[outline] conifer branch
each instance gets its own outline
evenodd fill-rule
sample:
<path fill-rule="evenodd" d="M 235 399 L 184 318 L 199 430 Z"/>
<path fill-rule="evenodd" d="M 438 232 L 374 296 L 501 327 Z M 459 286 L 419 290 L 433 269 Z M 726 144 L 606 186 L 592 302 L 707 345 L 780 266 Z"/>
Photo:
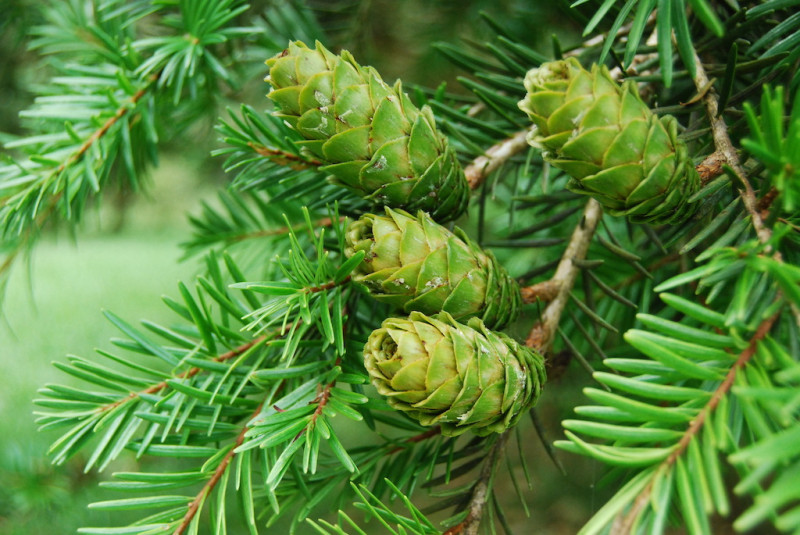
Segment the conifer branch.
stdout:
<path fill-rule="evenodd" d="M 570 293 L 580 269 L 573 259 L 583 260 L 587 253 L 589 245 L 602 215 L 602 207 L 596 200 L 590 199 L 587 203 L 580 221 L 574 231 L 552 278 L 548 281 L 558 286 L 558 291 L 556 295 L 550 302 L 539 320 L 530 331 L 526 341 L 527 346 L 535 349 L 544 354 L 548 352 L 554 338 L 562 313 L 569 299 Z"/>
<path fill-rule="evenodd" d="M 180 524 L 173 533 L 173 535 L 182 535 L 199 511 L 204 501 L 213 490 L 225 473 L 237 452 L 237 448 L 244 442 L 245 436 L 249 428 L 247 424 L 254 418 L 260 414 L 264 401 L 257 406 L 257 407 L 250 417 L 246 421 L 231 448 L 214 471 L 213 475 L 203 487 L 190 504 Z"/>
<path fill-rule="evenodd" d="M 491 493 L 491 482 L 495 468 L 501 457 L 503 448 L 507 439 L 507 431 L 498 436 L 495 442 L 490 448 L 478 479 L 473 488 L 471 498 L 468 507 L 469 511 L 466 518 L 461 522 L 445 531 L 444 535 L 477 535 L 483 515 Z"/>
<path fill-rule="evenodd" d="M 265 237 L 279 236 L 308 228 L 305 222 L 291 226 L 287 226 L 274 229 L 268 229 L 252 232 L 245 233 L 232 237 L 227 240 L 230 244 L 258 238 Z M 332 227 L 335 221 L 329 217 L 325 217 L 313 222 L 314 228 Z M 338 220 L 339 223 L 345 221 L 346 216 L 341 216 Z"/>
<path fill-rule="evenodd" d="M 715 91 L 708 89 L 710 82 L 701 60 L 695 51 L 695 75 L 693 80 L 698 92 L 705 92 L 703 99 L 706 106 L 707 116 L 710 124 L 716 152 L 709 157 L 718 166 L 720 158 L 731 167 L 743 187 L 740 193 L 745 207 L 751 217 L 752 223 L 760 242 L 764 244 L 768 243 L 771 237 L 771 230 L 765 226 L 764 221 L 758 208 L 756 194 L 747 178 L 747 174 L 741 164 L 736 150 L 730 138 L 725 120 L 719 108 L 719 100 Z"/>
<path fill-rule="evenodd" d="M 159 79 L 159 74 L 155 73 L 148 77 L 146 84 L 142 87 L 132 96 L 127 103 L 121 105 L 109 119 L 89 136 L 85 140 L 82 144 L 51 172 L 47 179 L 48 180 L 59 175 L 72 165 L 79 161 L 90 148 L 107 134 L 112 127 L 121 119 L 146 95 L 149 90 Z M 47 209 L 47 213 L 51 212 L 55 204 L 61 197 L 60 191 L 50 202 Z"/>
<path fill-rule="evenodd" d="M 316 407 L 310 418 L 308 425 L 293 439 L 296 440 L 309 429 L 316 425 L 316 422 L 323 412 L 330 398 L 332 389 L 336 383 L 336 379 L 334 379 L 324 386 L 311 403 L 316 403 Z M 337 357 L 333 366 L 337 367 L 341 365 L 341 357 Z"/>
<path fill-rule="evenodd" d="M 148 77 L 146 84 L 133 94 L 127 103 L 119 106 L 113 116 L 107 119 L 106 122 L 85 139 L 83 143 L 63 161 L 44 179 L 45 183 L 55 178 L 80 160 L 92 146 L 105 136 L 115 124 L 131 111 L 135 106 L 148 92 L 159 79 L 159 74 L 155 73 Z M 25 230 L 24 237 L 15 246 L 0 266 L 0 276 L 4 275 L 12 266 L 20 250 L 31 241 L 33 235 L 45 225 L 63 197 L 63 192 L 59 191 L 52 195 L 42 210 L 35 214 L 35 222 Z M 0 198 L 0 210 L 8 210 L 7 200 L 14 196 L 10 195 L 4 198 Z"/>
<path fill-rule="evenodd" d="M 669 455 L 653 473 L 657 474 L 661 469 L 669 469 L 686 451 L 692 441 L 702 429 L 711 413 L 717 407 L 721 400 L 731 389 L 737 376 L 744 368 L 756 352 L 758 343 L 767 336 L 780 315 L 779 311 L 762 321 L 749 341 L 748 345 L 739 355 L 736 361 L 731 367 L 723 380 L 710 397 L 705 405 L 691 422 L 685 432 Z M 622 535 L 632 533 L 633 526 L 642 509 L 649 503 L 655 480 L 654 476 L 637 497 L 631 509 L 623 516 L 619 516 L 615 521 L 611 531 L 615 535 Z"/>
<path fill-rule="evenodd" d="M 143 390 L 136 392 L 132 392 L 126 397 L 102 407 L 97 412 L 107 412 L 134 399 L 139 399 L 141 396 L 156 393 L 168 387 L 167 381 L 163 381 Z M 262 335 L 229 351 L 212 359 L 215 362 L 224 362 L 240 355 L 254 346 L 266 340 L 269 335 Z M 193 367 L 174 377 L 177 379 L 184 379 L 193 377 L 202 371 L 202 368 L 197 367 Z"/>
<path fill-rule="evenodd" d="M 91 147 L 95 143 L 99 140 L 121 119 L 146 95 L 149 90 L 159 79 L 159 73 L 154 73 L 147 78 L 146 84 L 137 91 L 130 99 L 127 104 L 123 104 L 116 110 L 115 114 L 111 117 L 98 129 L 90 135 L 76 151 L 55 170 L 54 174 L 58 174 L 64 171 L 68 167 L 78 161 Z"/>
<path fill-rule="evenodd" d="M 708 221 L 621 218 L 599 231 L 603 206 L 595 199 L 575 204 L 576 193 L 548 188 L 525 193 L 526 181 L 508 179 L 546 165 L 527 141 L 530 122 L 520 112 L 518 97 L 529 89 L 520 80 L 531 66 L 543 66 L 549 55 L 517 38 L 520 29 L 486 12 L 493 40 L 445 48 L 449 59 L 477 78 L 468 86 L 478 98 L 449 95 L 441 90 L 430 107 L 446 120 L 452 137 L 439 134 L 430 121 L 418 121 L 352 56 L 292 45 L 315 59 L 309 63 L 281 63 L 272 95 L 284 112 L 298 111 L 297 121 L 264 114 L 245 102 L 219 129 L 229 147 L 213 151 L 225 156 L 224 170 L 236 172 L 234 189 L 221 196 L 222 208 L 204 205 L 201 217 L 192 218 L 194 237 L 185 247 L 192 255 L 208 252 L 196 295 L 183 284 L 179 300 L 166 303 L 188 323 L 168 329 L 155 323 L 144 323 L 160 342 L 124 322 L 114 321 L 128 337 L 117 344 L 128 356 L 99 354 L 113 360 L 110 366 L 70 356 L 70 364 L 58 366 L 86 385 L 83 389 L 53 384 L 39 401 L 42 429 L 69 428 L 54 443 L 55 460 L 60 464 L 89 443 L 98 443 L 86 465 L 104 470 L 126 448 L 140 455 L 203 459 L 207 462 L 189 473 L 128 472 L 108 488 L 128 492 L 145 490 L 149 495 L 101 502 L 98 510 L 163 509 L 123 528 L 89 528 L 84 532 L 124 532 L 139 529 L 186 535 L 196 531 L 224 532 L 235 512 L 224 507 L 234 492 L 245 502 L 246 521 L 252 534 L 270 528 L 257 519 L 288 517 L 293 528 L 327 505 L 350 500 L 341 484 L 357 476 L 375 487 L 352 487 L 388 529 L 433 532 L 435 528 L 399 489 L 445 486 L 449 496 L 429 510 L 456 506 L 447 535 L 507 530 L 499 470 L 514 426 L 521 420 L 508 420 L 499 434 L 467 440 L 447 437 L 447 426 L 411 427 L 402 418 L 382 417 L 387 406 L 370 402 L 360 386 L 366 370 L 347 356 L 388 315 L 389 298 L 378 309 L 366 292 L 353 292 L 352 273 L 359 259 L 330 248 L 344 242 L 342 231 L 327 237 L 306 226 L 339 228 L 345 215 L 377 211 L 372 188 L 362 198 L 321 181 L 335 154 L 337 178 L 370 187 L 386 179 L 398 195 L 379 198 L 392 207 L 404 207 L 407 182 L 395 177 L 429 179 L 425 210 L 456 218 L 470 194 L 499 176 L 494 203 L 481 215 L 479 242 L 488 247 L 537 247 L 562 243 L 520 280 L 519 298 L 543 312 L 529 321 L 526 345 L 545 355 L 551 381 L 572 355 L 591 370 L 583 357 L 590 350 L 603 357 L 609 369 L 593 375 L 602 387 L 583 390 L 596 405 L 562 424 L 570 441 L 557 441 L 553 446 L 635 472 L 625 488 L 634 489 L 605 503 L 583 531 L 664 531 L 664 524 L 684 521 L 690 531 L 707 531 L 711 514 L 731 512 L 725 492 L 733 487 L 720 454 L 738 470 L 761 469 L 763 454 L 737 455 L 762 441 L 707 442 L 718 426 L 725 437 L 731 430 L 754 429 L 750 415 L 734 411 L 724 419 L 734 397 L 779 430 L 777 398 L 792 396 L 791 384 L 773 372 L 781 365 L 795 371 L 790 350 L 797 331 L 783 315 L 793 313 L 799 325 L 794 206 L 767 159 L 739 142 L 726 122 L 747 93 L 787 72 L 792 52 L 781 49 L 800 35 L 798 28 L 773 22 L 787 10 L 717 10 L 706 0 L 691 0 L 690 10 L 671 2 L 627 2 L 589 14 L 583 42 L 552 55 L 609 65 L 612 80 L 638 86 L 644 103 L 663 85 L 687 80 L 683 68 L 696 58 L 691 102 L 678 102 L 680 90 L 661 93 L 656 114 L 689 112 L 705 105 L 709 129 L 695 129 L 693 137 L 713 138 L 712 154 L 696 167 L 703 185 L 726 172 L 736 189 L 723 187 L 722 179 L 697 195 L 688 189 L 664 193 L 727 207 Z M 22 257 L 44 230 L 58 219 L 77 219 L 87 200 L 115 179 L 134 185 L 159 152 L 159 137 L 194 128 L 222 97 L 237 97 L 254 57 L 278 52 L 290 37 L 311 43 L 324 38 L 306 1 L 282 3 L 261 18 L 237 0 L 169 3 L 111 0 L 94 10 L 77 10 L 85 0 L 55 0 L 48 18 L 34 33 L 38 48 L 53 55 L 55 70 L 65 73 L 45 88 L 27 116 L 46 126 L 40 134 L 14 140 L 28 160 L 2 168 L 0 234 L 10 239 L 0 260 L 0 275 Z M 339 439 L 330 419 L 341 416 L 381 435 L 391 430 L 374 449 Z M 604 148 L 606 140 L 591 141 L 593 160 L 625 159 L 642 134 L 635 127 Z M 599 176 L 597 198 L 630 196 L 617 181 L 633 177 L 625 168 Z M 724 58 L 732 41 L 736 47 L 721 87 L 708 77 L 722 72 L 701 64 L 696 49 L 707 58 Z M 440 194 L 452 188 L 433 184 L 434 176 L 455 178 L 462 197 L 457 215 Z M 459 252 L 426 262 L 424 269 L 436 275 L 455 273 Z M 404 499 L 413 517 L 401 516 L 379 502 L 390 487 Z M 505 231 L 504 206 L 524 226 L 505 241 L 480 240 Z M 321 532 L 361 531 L 342 511 L 337 522 L 313 524 Z M 598 339 L 583 327 L 580 318 L 626 334 Z M 714 480 L 692 465 L 696 451 L 715 464 Z M 765 373 L 776 381 L 733 387 L 771 363 Z M 763 144 L 776 169 L 789 151 Z M 412 238 L 383 245 L 392 254 L 414 246 Z M 708 304 L 683 292 L 710 286 Z M 465 282 L 456 297 L 467 299 L 482 286 Z M 655 155 L 663 139 L 648 135 L 647 154 Z M 650 359 L 625 358 L 624 341 Z M 306 224 L 276 219 L 281 213 L 304 215 Z M 132 360 L 138 354 L 157 358 L 159 368 Z M 184 497 L 159 493 L 159 489 L 188 488 Z M 358 120 L 338 123 L 343 111 L 358 112 Z M 593 243 L 606 249 L 600 258 L 588 259 Z M 747 494 L 766 495 L 762 477 Z M 783 126 L 782 112 L 759 118 Z M 570 399 L 573 385 L 550 384 Z M 452 142 L 432 152 L 430 139 Z M 775 527 L 782 511 L 766 511 Z M 487 292 L 502 304 L 507 291 Z M 583 120 L 564 116 L 567 130 Z M 423 286 L 444 294 L 440 281 Z M 555 235 L 522 239 L 555 228 Z M 546 442 L 535 412 L 533 425 Z M 611 233 L 626 229 L 626 240 Z M 755 108 L 746 111 L 749 120 L 756 118 Z"/>
<path fill-rule="evenodd" d="M 752 186 L 747 178 L 747 174 L 741 164 L 736 150 L 732 144 L 724 118 L 719 106 L 718 98 L 714 90 L 706 91 L 704 99 L 716 149 L 715 155 L 721 156 L 733 171 L 743 187 L 739 192 L 746 210 L 750 216 L 753 227 L 760 242 L 766 245 L 766 252 L 771 254 L 778 262 L 784 263 L 781 251 L 774 250 L 768 244 L 772 236 L 772 230 L 764 223 L 766 209 L 761 206 Z M 696 71 L 694 81 L 698 91 L 710 84 L 707 74 L 697 53 L 695 52 Z M 795 319 L 796 324 L 800 327 L 800 307 L 793 303 L 789 306 Z M 765 192 L 765 198 L 769 197 L 770 192 Z"/>

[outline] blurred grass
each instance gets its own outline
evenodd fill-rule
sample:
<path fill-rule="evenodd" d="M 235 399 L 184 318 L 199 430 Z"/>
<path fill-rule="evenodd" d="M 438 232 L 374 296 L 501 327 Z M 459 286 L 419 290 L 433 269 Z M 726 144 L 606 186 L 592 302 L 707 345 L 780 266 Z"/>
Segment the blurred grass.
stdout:
<path fill-rule="evenodd" d="M 62 467 L 52 467 L 47 456 L 48 444 L 58 436 L 58 431 L 37 433 L 33 414 L 36 391 L 47 383 L 79 385 L 78 381 L 54 368 L 51 363 L 72 354 L 94 360 L 94 347 L 109 349 L 109 339 L 121 335 L 102 315 L 108 309 L 132 324 L 144 319 L 170 324 L 176 316 L 160 300 L 161 295 L 177 296 L 176 281 L 191 279 L 197 270 L 196 262 L 179 263 L 179 243 L 188 237 L 187 211 L 198 209 L 200 198 L 212 198 L 213 184 L 202 172 L 202 163 L 175 156 L 165 160 L 154 174 L 150 192 L 127 205 L 123 232 L 109 233 L 105 230 L 117 215 L 105 211 L 90 216 L 75 241 L 53 234 L 39 241 L 28 266 L 20 261 L 11 275 L 0 321 L 0 370 L 4 385 L 0 394 L 0 456 L 0 535 L 51 533 L 74 533 L 78 527 L 116 523 L 105 514 L 86 510 L 86 505 L 103 495 L 96 483 L 107 474 L 82 473 L 85 459 L 75 458 Z M 127 458 L 106 470 L 108 474 L 132 462 Z"/>
<path fill-rule="evenodd" d="M 28 533 L 50 533 L 57 524 L 60 533 L 72 533 L 85 522 L 85 506 L 95 495 L 96 475 L 82 475 L 81 459 L 70 462 L 65 469 L 50 466 L 46 454 L 49 442 L 56 438 L 56 431 L 39 433 L 35 430 L 32 399 L 36 397 L 36 390 L 48 382 L 77 384 L 50 364 L 54 360 L 63 360 L 68 353 L 91 358 L 94 347 L 108 346 L 107 339 L 119 335 L 111 324 L 102 317 L 101 310 L 105 308 L 131 320 L 146 316 L 156 321 L 167 320 L 168 309 L 157 300 L 160 293 L 172 293 L 176 280 L 185 274 L 190 266 L 177 264 L 174 240 L 165 237 L 138 234 L 84 239 L 76 246 L 48 240 L 39 244 L 31 270 L 32 286 L 24 280 L 24 272 L 18 271 L 11 282 L 5 304 L 6 318 L 0 330 L 0 370 L 6 386 L 0 392 L 0 413 L 6 415 L 0 422 L 0 479 L 6 487 L 0 495 L 0 533 L 6 535 Z"/>

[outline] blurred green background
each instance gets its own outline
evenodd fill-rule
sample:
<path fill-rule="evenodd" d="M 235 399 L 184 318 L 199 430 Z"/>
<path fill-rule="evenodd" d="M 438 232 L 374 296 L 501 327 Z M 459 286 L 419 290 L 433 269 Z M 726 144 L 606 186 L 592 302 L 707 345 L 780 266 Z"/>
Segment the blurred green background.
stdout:
<path fill-rule="evenodd" d="M 71 354 L 91 358 L 95 347 L 108 348 L 116 330 L 101 314 L 108 309 L 133 324 L 142 318 L 170 324 L 172 314 L 158 299 L 163 294 L 175 296 L 177 280 L 190 280 L 200 268 L 196 260 L 181 261 L 180 243 L 190 236 L 186 213 L 198 213 L 201 201 L 214 202 L 215 192 L 226 184 L 220 161 L 210 159 L 207 152 L 218 143 L 212 129 L 193 131 L 193 139 L 167 147 L 144 195 L 114 192 L 73 233 L 63 229 L 49 229 L 27 262 L 19 262 L 11 276 L 0 319 L 0 372 L 4 379 L 0 396 L 0 497 L 0 535 L 74 533 L 81 526 L 117 524 L 100 512 L 85 509 L 89 502 L 108 498 L 96 484 L 116 470 L 136 468 L 132 458 L 123 456 L 103 474 L 82 471 L 85 459 L 78 457 L 59 467 L 50 466 L 46 451 L 57 432 L 37 433 L 33 414 L 37 389 L 50 382 L 77 384 L 50 364 Z M 429 45 L 436 40 L 455 42 L 460 38 L 479 39 L 491 32 L 477 15 L 482 8 L 506 22 L 512 30 L 547 53 L 553 30 L 566 42 L 578 40 L 578 27 L 562 27 L 565 17 L 549 3 L 512 0 L 472 1 L 376 0 L 368 2 L 309 1 L 318 11 L 335 47 L 349 47 L 363 63 L 375 65 L 390 80 L 401 76 L 404 81 L 434 87 L 447 80 L 449 90 L 458 90 L 454 77 L 460 73 Z M 588 516 L 595 502 L 604 503 L 593 486 L 601 468 L 584 459 L 567 459 L 569 476 L 563 477 L 545 454 L 529 421 L 520 426 L 535 487 L 524 492 L 529 501 L 530 518 L 521 505 L 513 506 L 510 523 L 522 533 L 573 534 Z M 25 134 L 16 114 L 33 99 L 27 88 L 41 75 L 35 54 L 27 50 L 27 29 L 38 21 L 37 4 L 29 0 L 0 0 L 0 132 Z M 546 395 L 539 409 L 553 440 L 570 403 Z M 266 87 L 256 82 L 238 97 L 258 107 Z M 522 470 L 512 446 L 509 458 L 516 471 Z M 499 493 L 513 502 L 515 491 L 510 487 Z M 531 21 L 548 32 L 530 33 Z M 269 3 L 257 2 L 256 11 Z"/>
<path fill-rule="evenodd" d="M 86 510 L 87 503 L 101 498 L 96 483 L 107 474 L 83 473 L 85 459 L 74 458 L 64 467 L 51 467 L 46 451 L 57 432 L 37 433 L 32 412 L 37 389 L 50 382 L 78 385 L 78 381 L 54 368 L 51 363 L 72 354 L 91 359 L 95 347 L 110 349 L 109 339 L 120 336 L 112 324 L 103 317 L 102 310 L 109 310 L 133 323 L 144 318 L 159 322 L 173 322 L 173 313 L 159 302 L 162 294 L 176 295 L 177 280 L 190 280 L 198 268 L 194 261 L 178 262 L 181 252 L 177 244 L 188 236 L 185 212 L 196 208 L 201 197 L 212 197 L 213 186 L 197 188 L 197 166 L 176 154 L 153 173 L 153 186 L 147 198 L 139 198 L 128 206 L 125 224 L 116 234 L 105 231 L 104 218 L 115 224 L 117 215 L 103 212 L 85 223 L 74 241 L 65 232 L 52 233 L 39 242 L 27 266 L 21 261 L 12 272 L 0 322 L 0 374 L 4 379 L 0 400 L 0 490 L 0 535 L 74 533 L 78 527 L 103 524 L 103 514 Z M 107 470 L 108 474 L 131 462 L 128 458 Z"/>

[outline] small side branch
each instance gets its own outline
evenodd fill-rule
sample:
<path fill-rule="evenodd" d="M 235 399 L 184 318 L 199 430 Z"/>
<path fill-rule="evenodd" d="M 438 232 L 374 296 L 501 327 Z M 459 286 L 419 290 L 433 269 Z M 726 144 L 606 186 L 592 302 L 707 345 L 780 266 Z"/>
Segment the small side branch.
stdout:
<path fill-rule="evenodd" d="M 293 232 L 299 231 L 307 228 L 306 222 L 290 226 L 249 232 L 234 236 L 225 240 L 228 243 L 236 243 L 248 240 L 250 239 L 284 235 Z M 313 227 L 316 228 L 330 227 L 334 225 L 334 220 L 329 217 L 325 217 L 313 222 Z M 339 216 L 338 223 L 343 222 L 347 216 Z"/>
<path fill-rule="evenodd" d="M 236 454 L 237 448 L 243 443 L 246 433 L 249 428 L 246 422 L 230 450 L 225 456 L 215 470 L 212 476 L 209 480 L 203 487 L 190 504 L 180 524 L 173 533 L 173 535 L 182 535 L 189 526 L 194 518 L 198 513 L 203 503 L 222 478 Z M 259 415 L 263 406 L 263 401 L 247 421 L 248 423 L 254 418 Z"/>
<path fill-rule="evenodd" d="M 465 168 L 465 175 L 469 184 L 471 189 L 476 189 L 481 186 L 486 177 L 494 171 L 510 158 L 529 146 L 526 139 L 529 130 L 523 130 L 518 132 L 511 137 L 498 143 L 486 150 L 485 154 L 478 157 Z"/>
<path fill-rule="evenodd" d="M 441 428 L 438 424 L 430 429 L 422 433 L 412 436 L 402 442 L 409 445 L 421 442 L 430 438 L 437 436 L 441 433 Z M 387 452 L 390 455 L 406 449 L 406 446 L 397 446 Z"/>
<path fill-rule="evenodd" d="M 246 144 L 256 153 L 269 159 L 275 163 L 296 170 L 315 169 L 323 165 L 323 162 L 313 159 L 303 159 L 292 153 L 285 151 L 271 148 L 252 142 Z"/>
<path fill-rule="evenodd" d="M 767 336 L 780 315 L 779 311 L 762 322 L 749 342 L 747 347 L 740 353 L 736 361 L 697 416 L 693 419 L 677 444 L 655 473 L 671 468 L 679 458 L 685 453 L 691 442 L 702 430 L 712 412 L 716 409 L 722 399 L 731 389 L 737 376 L 756 353 L 758 343 Z M 617 535 L 628 534 L 632 532 L 636 519 L 641 511 L 650 501 L 653 485 L 655 481 L 655 476 L 641 492 L 634 502 L 632 508 L 623 516 L 618 516 L 610 533 Z"/>
<path fill-rule="evenodd" d="M 580 269 L 574 260 L 581 260 L 585 259 L 590 243 L 602 215 L 602 208 L 598 201 L 590 199 L 587 203 L 581 220 L 574 230 L 572 235 L 553 276 L 548 282 L 557 286 L 558 290 L 554 298 L 550 302 L 539 320 L 531 330 L 526 341 L 526 345 L 537 350 L 541 353 L 546 353 L 551 345 L 563 311 L 569 299 L 569 295 Z"/>
<path fill-rule="evenodd" d="M 135 399 L 139 399 L 142 395 L 153 394 L 165 389 L 169 386 L 166 381 L 162 381 L 146 389 L 136 392 L 132 392 L 126 397 L 102 407 L 97 411 L 103 413 L 114 409 L 119 406 L 131 401 Z M 240 355 L 254 346 L 266 340 L 268 335 L 262 335 L 223 354 L 211 359 L 215 362 L 224 362 Z M 190 378 L 198 374 L 202 369 L 198 367 L 193 367 L 174 377 L 178 379 Z"/>
<path fill-rule="evenodd" d="M 487 458 L 483 466 L 478 480 L 472 490 L 472 495 L 468 506 L 469 510 L 466 518 L 461 522 L 446 531 L 443 535 L 477 535 L 483 515 L 486 506 L 490 497 L 491 491 L 491 481 L 496 466 L 500 459 L 507 437 L 508 431 L 499 436 L 489 451 Z"/>
<path fill-rule="evenodd" d="M 316 407 L 314 412 L 312 415 L 308 426 L 295 437 L 295 440 L 311 427 L 315 425 L 318 419 L 322 414 L 326 405 L 330 399 L 332 388 L 337 384 L 335 379 L 323 387 L 322 389 L 311 403 L 312 404 L 316 403 Z M 341 366 L 341 357 L 337 357 L 333 367 Z"/>
<path fill-rule="evenodd" d="M 699 57 L 695 51 L 695 62 L 696 66 L 694 81 L 695 86 L 700 93 L 705 92 L 704 100 L 716 151 L 712 156 L 712 160 L 718 165 L 720 160 L 724 160 L 735 173 L 743 188 L 740 192 L 745 207 L 751 217 L 752 224 L 761 243 L 767 243 L 771 237 L 771 230 L 765 225 L 757 204 L 756 194 L 747 178 L 747 174 L 741 164 L 735 148 L 730 138 L 724 118 L 720 112 L 718 98 L 714 90 L 708 90 L 711 83 Z"/>

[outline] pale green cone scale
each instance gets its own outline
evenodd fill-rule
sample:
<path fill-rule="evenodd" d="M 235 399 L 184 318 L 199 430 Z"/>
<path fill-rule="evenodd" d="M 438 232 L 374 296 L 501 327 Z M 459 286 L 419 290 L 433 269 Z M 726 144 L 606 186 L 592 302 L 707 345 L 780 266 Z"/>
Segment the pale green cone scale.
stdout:
<path fill-rule="evenodd" d="M 626 216 L 634 222 L 660 223 L 677 223 L 690 216 L 694 208 L 687 201 L 700 187 L 700 181 L 685 144 L 677 136 L 677 121 L 671 116 L 657 117 L 643 102 L 633 81 L 619 85 L 612 79 L 607 68 L 594 65 L 590 73 L 574 57 L 569 59 L 546 63 L 528 72 L 525 78 L 526 98 L 519 102 L 519 108 L 526 112 L 535 126 L 528 138 L 530 144 L 543 150 L 545 159 L 572 177 L 567 186 L 571 191 L 595 197 L 611 215 Z"/>
<path fill-rule="evenodd" d="M 347 51 L 337 56 L 318 43 L 313 50 L 301 42 L 294 42 L 282 53 L 266 61 L 270 68 L 268 79 L 274 89 L 267 95 L 279 108 L 278 116 L 308 140 L 297 144 L 323 164 L 320 169 L 330 174 L 331 179 L 374 203 L 411 211 L 424 210 L 439 222 L 455 219 L 466 210 L 469 199 L 469 186 L 455 152 L 449 145 L 446 137 L 438 131 L 430 107 L 417 108 L 402 90 L 400 83 L 389 87 L 373 68 L 360 66 Z"/>
<path fill-rule="evenodd" d="M 366 287 L 375 298 L 406 312 L 419 311 L 428 314 L 447 312 L 460 321 L 479 316 L 489 328 L 502 329 L 517 317 L 521 304 L 520 287 L 497 262 L 491 253 L 484 251 L 472 242 L 458 228 L 452 232 L 435 222 L 422 211 L 416 217 L 404 211 L 385 208 L 385 215 L 366 214 L 349 225 L 346 232 L 346 256 L 351 257 L 359 251 L 365 251 L 364 261 L 357 267 L 353 277 L 354 281 Z"/>
<path fill-rule="evenodd" d="M 479 318 L 472 318 L 466 325 L 458 322 L 445 312 L 432 317 L 413 311 L 408 318 L 389 318 L 369 336 L 364 348 L 364 362 L 372 383 L 394 409 L 404 412 L 425 426 L 440 425 L 442 435 L 457 436 L 469 430 L 480 436 L 502 432 L 514 425 L 536 402 L 546 379 L 543 357 L 505 335 L 489 330 Z"/>

